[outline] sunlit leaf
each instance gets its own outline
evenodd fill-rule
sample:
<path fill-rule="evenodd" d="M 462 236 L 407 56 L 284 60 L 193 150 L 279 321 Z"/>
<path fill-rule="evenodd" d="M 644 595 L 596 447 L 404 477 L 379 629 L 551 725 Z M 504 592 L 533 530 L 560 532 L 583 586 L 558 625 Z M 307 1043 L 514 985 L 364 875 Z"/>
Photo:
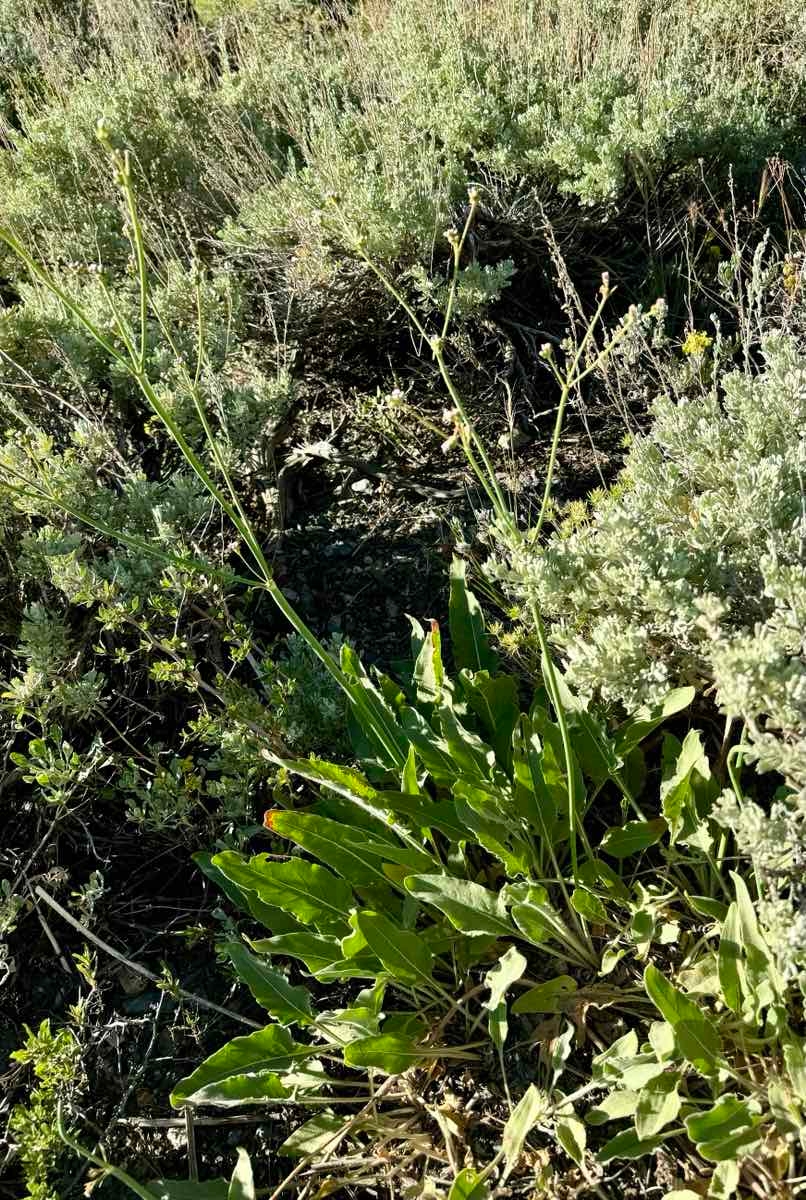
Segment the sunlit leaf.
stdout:
<path fill-rule="evenodd" d="M 224 1106 L 242 1103 L 260 1102 L 285 1097 L 288 1093 L 279 1076 L 315 1053 L 313 1048 L 296 1044 L 285 1029 L 277 1025 L 271 1025 L 248 1035 L 234 1038 L 202 1063 L 191 1075 L 175 1086 L 170 1099 L 175 1108 L 187 1103 L 196 1105 L 206 1103 Z"/>
<path fill-rule="evenodd" d="M 287 810 L 276 810 L 267 815 L 266 824 L 277 833 L 290 839 L 356 886 L 364 886 L 388 882 L 383 867 L 384 863 L 399 864 L 414 872 L 427 870 L 435 865 L 431 856 L 412 847 L 397 845 L 372 839 L 363 830 L 310 813 Z"/>
<path fill-rule="evenodd" d="M 493 892 L 474 882 L 445 875 L 426 874 L 409 876 L 405 882 L 407 891 L 421 901 L 435 907 L 445 915 L 454 927 L 467 934 L 487 934 L 497 937 L 512 937 L 514 930 L 508 918 L 505 904 L 499 893 Z"/>
<path fill-rule="evenodd" d="M 299 1024 L 303 1026 L 310 1024 L 313 1018 L 310 996 L 304 987 L 290 985 L 285 977 L 265 961 L 252 954 L 241 943 L 232 942 L 225 944 L 225 949 L 239 977 L 249 988 L 256 1002 L 264 1008 L 282 1025 Z"/>
<path fill-rule="evenodd" d="M 238 1146 L 237 1151 L 238 1158 L 229 1185 L 227 1196 L 227 1200 L 255 1200 L 255 1188 L 252 1168 L 249 1156 L 244 1148 Z"/>
<path fill-rule="evenodd" d="M 548 1097 L 531 1084 L 508 1118 L 502 1136 L 502 1145 L 505 1165 L 501 1182 L 505 1182 L 518 1163 L 527 1137 L 536 1124 L 547 1114 L 549 1105 Z"/>
<path fill-rule="evenodd" d="M 518 997 L 512 1007 L 512 1011 L 517 1014 L 528 1013 L 547 1013 L 562 1012 L 569 998 L 577 991 L 576 981 L 568 975 L 561 975 L 536 986 Z"/>
<path fill-rule="evenodd" d="M 622 859 L 639 853 L 660 841 L 667 827 L 665 819 L 660 817 L 647 821 L 630 821 L 622 826 L 616 826 L 607 830 L 600 844 L 600 849 L 612 857 Z"/>
<path fill-rule="evenodd" d="M 346 881 L 336 876 L 327 868 L 300 858 L 277 861 L 262 855 L 247 859 L 233 851 L 222 851 L 213 858 L 213 865 L 219 868 L 225 876 L 238 886 L 254 891 L 264 903 L 278 907 L 292 914 L 305 925 L 314 925 L 323 930 L 346 927 L 347 916 L 354 904 L 352 889 Z"/>
<path fill-rule="evenodd" d="M 369 947 L 390 975 L 404 983 L 427 987 L 432 981 L 433 956 L 418 933 L 397 928 L 384 914 L 368 911 L 359 911 L 354 914 L 352 920 L 365 939 Z"/>
<path fill-rule="evenodd" d="M 485 632 L 483 615 L 478 601 L 466 584 L 466 563 L 461 559 L 453 557 L 450 572 L 449 622 L 454 663 L 459 670 L 466 668 L 472 671 L 494 670 L 497 663 L 496 657 L 490 650 Z"/>
<path fill-rule="evenodd" d="M 424 1061 L 429 1053 L 411 1038 L 402 1034 L 385 1033 L 360 1039 L 345 1047 L 344 1058 L 346 1064 L 355 1067 L 372 1067 L 377 1068 L 391 1075 L 400 1074 Z"/>
<path fill-rule="evenodd" d="M 646 1140 L 653 1137 L 678 1117 L 682 1102 L 678 1091 L 679 1073 L 667 1071 L 656 1076 L 641 1089 L 635 1113 L 635 1126 L 639 1139 Z"/>
<path fill-rule="evenodd" d="M 320 1154 L 333 1146 L 338 1135 L 344 1128 L 346 1118 L 337 1116 L 331 1109 L 324 1109 L 296 1128 L 277 1149 L 276 1153 L 291 1157 L 303 1157 Z"/>

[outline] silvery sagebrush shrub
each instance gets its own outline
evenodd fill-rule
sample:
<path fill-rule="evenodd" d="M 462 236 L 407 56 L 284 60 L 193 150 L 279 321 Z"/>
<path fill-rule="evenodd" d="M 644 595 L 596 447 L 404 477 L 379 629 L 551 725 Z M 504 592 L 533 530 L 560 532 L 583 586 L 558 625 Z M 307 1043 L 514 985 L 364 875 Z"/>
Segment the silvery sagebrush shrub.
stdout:
<path fill-rule="evenodd" d="M 345 248 L 342 225 L 321 201 L 329 192 L 338 194 L 345 225 L 361 230 L 368 255 L 383 263 L 418 261 L 429 253 L 449 213 L 461 202 L 468 175 L 486 180 L 492 213 L 518 213 L 515 224 L 534 225 L 542 203 L 556 191 L 589 206 L 609 209 L 632 188 L 648 194 L 662 176 L 681 170 L 696 171 L 700 156 L 754 170 L 791 140 L 804 91 L 804 63 L 797 47 L 803 16 L 788 0 L 770 2 L 752 19 L 732 0 L 713 6 L 719 14 L 705 18 L 681 3 L 660 10 L 646 3 L 499 5 L 492 12 L 462 0 L 397 0 L 379 13 L 358 12 L 330 36 L 329 53 L 315 58 L 308 88 L 294 88 L 277 121 L 293 133 L 295 150 L 284 171 L 273 173 L 242 197 L 238 215 L 224 224 L 224 241 L 238 248 L 292 246 L 286 266 L 298 286 L 319 287 L 331 277 Z"/>
<path fill-rule="evenodd" d="M 500 546 L 486 568 L 525 615 L 533 604 L 551 621 L 551 637 L 564 658 L 572 687 L 611 706 L 654 704 L 671 687 L 687 683 L 713 692 L 723 714 L 743 721 L 747 737 L 743 758 L 782 776 L 787 784 L 768 810 L 728 795 L 723 804 L 723 820 L 735 830 L 742 851 L 751 855 L 768 883 L 768 899 L 785 896 L 800 910 L 806 837 L 804 797 L 806 786 L 806 563 L 803 558 L 806 535 L 806 358 L 795 340 L 773 332 L 763 339 L 759 371 L 729 370 L 709 386 L 654 398 L 649 430 L 633 439 L 622 474 L 609 491 L 595 494 L 589 506 L 575 505 L 573 513 L 544 544 L 528 538 Z M 793 947 L 791 930 L 784 949 L 792 963 L 806 968 L 806 936 Z"/>

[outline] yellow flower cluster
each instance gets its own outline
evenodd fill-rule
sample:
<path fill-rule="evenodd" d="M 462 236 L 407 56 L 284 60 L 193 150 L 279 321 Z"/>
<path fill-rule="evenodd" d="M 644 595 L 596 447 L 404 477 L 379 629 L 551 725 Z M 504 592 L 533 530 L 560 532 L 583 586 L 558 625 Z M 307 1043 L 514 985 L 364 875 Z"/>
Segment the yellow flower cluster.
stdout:
<path fill-rule="evenodd" d="M 711 336 L 701 331 L 690 331 L 681 346 L 683 354 L 690 356 L 699 356 L 704 354 L 712 344 L 713 340 Z"/>

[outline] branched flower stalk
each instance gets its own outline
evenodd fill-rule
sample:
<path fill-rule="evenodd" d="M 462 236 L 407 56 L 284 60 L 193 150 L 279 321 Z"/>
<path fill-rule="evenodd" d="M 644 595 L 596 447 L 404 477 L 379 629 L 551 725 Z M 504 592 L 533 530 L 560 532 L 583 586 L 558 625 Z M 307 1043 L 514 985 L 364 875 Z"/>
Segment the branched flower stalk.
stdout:
<path fill-rule="evenodd" d="M 524 536 L 512 507 L 507 500 L 485 446 L 474 425 L 448 363 L 446 354 L 454 311 L 464 247 L 480 206 L 480 190 L 472 185 L 468 190 L 468 212 L 461 233 L 454 228 L 447 229 L 445 236 L 452 250 L 451 278 L 441 331 L 436 335 L 430 334 L 415 310 L 392 279 L 367 253 L 363 237 L 342 218 L 342 223 L 348 242 L 406 314 L 419 335 L 429 346 L 453 406 L 455 436 L 490 503 L 496 522 L 511 546 L 522 544 Z M 540 357 L 547 363 L 560 391 L 547 464 L 542 500 L 536 523 L 529 532 L 532 540 L 539 538 L 551 509 L 559 445 L 569 400 L 585 380 L 605 363 L 637 320 L 637 310 L 632 306 L 615 331 L 592 357 L 587 357 L 612 292 L 608 274 L 603 273 L 597 306 L 575 350 L 562 367 L 558 364 L 553 347 L 548 343 L 542 347 Z M 531 603 L 530 612 L 540 647 L 544 677 L 562 738 L 568 787 L 571 867 L 574 883 L 578 881 L 578 837 L 591 853 L 578 809 L 572 747 L 567 718 L 544 621 L 536 604 Z M 327 198 L 331 206 L 340 214 L 339 197 L 332 195 Z M 573 909 L 569 909 L 575 922 L 584 927 L 584 923 Z M 635 803 L 622 784 L 627 799 Z"/>

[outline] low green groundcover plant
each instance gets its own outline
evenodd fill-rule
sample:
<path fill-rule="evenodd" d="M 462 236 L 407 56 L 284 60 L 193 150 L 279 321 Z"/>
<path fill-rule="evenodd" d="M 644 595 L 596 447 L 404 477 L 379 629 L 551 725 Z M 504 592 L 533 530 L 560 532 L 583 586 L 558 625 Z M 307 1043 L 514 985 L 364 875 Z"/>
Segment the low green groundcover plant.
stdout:
<path fill-rule="evenodd" d="M 403 1194 L 482 1198 L 534 1169 L 534 1141 L 553 1139 L 585 1183 L 595 1187 L 608 1163 L 643 1158 L 667 1144 L 683 1161 L 666 1194 L 728 1196 L 743 1188 L 769 1195 L 802 1164 L 806 1063 L 795 973 L 782 970 L 755 913 L 765 879 L 746 880 L 724 815 L 729 804 L 749 810 L 737 768 L 754 743 L 733 742 L 730 724 L 721 747 L 687 715 L 696 693 L 691 684 L 621 696 L 623 711 L 604 720 L 576 678 L 553 660 L 540 606 L 526 597 L 541 651 L 539 680 L 531 693 L 496 661 L 461 559 L 451 568 L 449 671 L 438 624 L 413 621 L 411 666 L 396 677 L 366 669 L 350 644 L 332 656 L 301 621 L 278 586 L 236 486 L 225 442 L 209 419 L 200 374 L 178 357 L 182 396 L 201 436 L 195 441 L 149 372 L 149 268 L 126 156 L 115 151 L 102 127 L 118 176 L 136 272 L 135 306 L 128 316 L 111 305 L 111 330 L 97 327 L 90 312 L 9 233 L 3 240 L 147 402 L 205 493 L 231 521 L 248 575 L 226 574 L 226 582 L 259 586 L 272 598 L 346 700 L 353 763 L 293 758 L 245 721 L 276 778 L 276 805 L 266 814 L 272 853 L 249 857 L 234 848 L 196 859 L 243 916 L 229 927 L 222 953 L 272 1021 L 222 1047 L 173 1088 L 176 1107 L 294 1104 L 315 1113 L 281 1148 L 304 1163 L 326 1163 L 344 1143 L 358 1151 L 402 1141 L 395 1183 Z M 542 506 L 531 532 L 519 533 L 488 455 L 466 412 L 448 364 L 447 341 L 466 241 L 480 196 L 472 187 L 465 230 L 448 232 L 454 267 L 441 333 L 432 335 L 357 239 L 354 248 L 404 308 L 431 350 L 451 401 L 452 443 L 462 447 L 500 525 L 521 553 L 538 543 L 551 510 L 553 474 L 564 412 L 572 393 L 642 318 L 635 309 L 600 353 L 589 329 L 562 370 L 547 351 L 561 393 Z M 483 1160 L 464 1165 L 448 1152 L 453 1134 L 441 1126 L 447 1169 L 414 1168 L 422 1149 L 411 1126 L 391 1132 L 383 1101 L 405 1101 L 414 1085 L 425 1095 L 459 1071 L 493 1080 L 500 1093 L 501 1135 Z M 140 1184 L 92 1150 L 87 1157 L 142 1196 L 253 1197 L 252 1169 L 241 1154 L 231 1182 Z M 168 568 L 218 580 L 223 574 L 182 546 L 157 550 Z M 527 1079 L 515 1074 L 507 1049 L 512 1040 L 539 1048 Z M 14 495 L 41 500 L 40 482 L 22 478 Z M 114 533 L 132 552 L 151 552 L 141 535 Z M 70 514 L 109 534 L 104 519 L 77 507 Z M 223 689 L 215 693 L 234 725 L 240 716 Z M 349 217 L 334 198 L 330 208 L 349 235 Z M 587 1015 L 592 1010 L 608 1011 L 606 1034 Z M 46 649 L 59 654 L 58 630 L 46 632 Z M 701 604 L 696 610 L 716 623 L 721 615 Z M 595 320 L 608 297 L 605 279 Z M 710 413 L 717 438 L 721 409 Z M 179 676 L 192 681 L 180 654 Z M 792 489 L 791 470 L 777 484 Z M 535 1183 L 550 1187 L 547 1169 Z"/>
<path fill-rule="evenodd" d="M 412 622 L 413 669 L 401 682 L 363 668 L 350 647 L 342 648 L 342 671 L 362 687 L 375 719 L 354 725 L 354 748 L 363 771 L 319 759 L 274 761 L 312 786 L 311 802 L 269 810 L 265 824 L 277 838 L 269 855 L 225 851 L 196 859 L 246 918 L 239 935 L 221 946 L 233 969 L 272 1019 L 265 1027 L 230 1041 L 173 1088 L 176 1107 L 266 1105 L 293 1102 L 316 1113 L 290 1136 L 280 1153 L 321 1162 L 346 1143 L 366 1152 L 388 1130 L 381 1101 L 400 1101 L 408 1087 L 428 1090 L 436 1069 L 475 1071 L 488 1043 L 498 1053 L 499 1082 L 508 1107 L 499 1149 L 486 1164 L 457 1171 L 448 1196 L 489 1196 L 517 1170 L 529 1135 L 551 1136 L 592 1183 L 606 1164 L 677 1145 L 707 1164 L 708 1196 L 731 1197 L 738 1188 L 784 1178 L 800 1156 L 806 1109 L 806 1043 L 793 1026 L 787 986 L 759 929 L 748 886 L 727 864 L 727 840 L 712 816 L 718 789 L 698 730 L 690 728 L 683 741 L 663 734 L 661 775 L 648 774 L 644 746 L 670 719 L 690 706 L 693 689 L 680 689 L 609 730 L 560 682 L 574 749 L 567 775 L 562 734 L 541 686 L 524 711 L 514 677 L 497 669 L 462 562 L 454 562 L 451 583 L 452 675 L 444 665 L 439 628 Z M 586 1005 L 607 1009 L 624 1032 L 595 1054 L 581 1086 L 577 1064 Z M 514 1101 L 507 1048 L 515 1026 L 519 1042 L 537 1048 L 531 1082 Z M 177 1185 L 165 1181 L 142 1188 L 140 1195 L 173 1196 Z M 681 1181 L 669 1197 L 699 1196 Z M 348 1095 L 360 1116 L 337 1111 Z M 204 1183 L 193 1195 L 216 1194 Z M 630 811 L 619 817 L 619 796 Z"/>

